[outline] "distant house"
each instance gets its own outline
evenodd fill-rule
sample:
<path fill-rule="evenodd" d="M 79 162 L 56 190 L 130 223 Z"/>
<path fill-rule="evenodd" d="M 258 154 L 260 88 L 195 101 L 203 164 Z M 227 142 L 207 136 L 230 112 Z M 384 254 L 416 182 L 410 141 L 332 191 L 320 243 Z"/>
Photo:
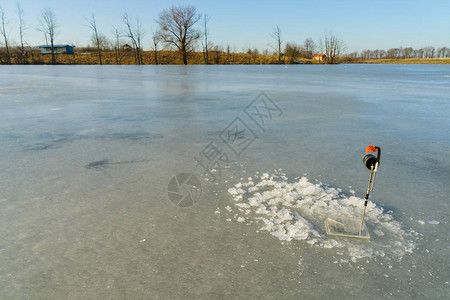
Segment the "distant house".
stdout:
<path fill-rule="evenodd" d="M 326 55 L 324 54 L 314 54 L 312 59 L 314 60 L 312 61 L 317 61 L 322 62 L 320 61 L 325 61 L 326 57 Z"/>
<path fill-rule="evenodd" d="M 76 46 L 71 45 L 60 44 L 56 45 L 53 45 L 55 55 L 56 54 L 74 54 L 74 47 Z M 39 45 L 41 46 L 36 46 L 41 49 L 41 54 L 51 54 L 51 45 Z"/>
<path fill-rule="evenodd" d="M 127 51 L 131 51 L 133 49 L 129 44 L 125 44 L 123 45 L 122 46 L 122 50 Z"/>

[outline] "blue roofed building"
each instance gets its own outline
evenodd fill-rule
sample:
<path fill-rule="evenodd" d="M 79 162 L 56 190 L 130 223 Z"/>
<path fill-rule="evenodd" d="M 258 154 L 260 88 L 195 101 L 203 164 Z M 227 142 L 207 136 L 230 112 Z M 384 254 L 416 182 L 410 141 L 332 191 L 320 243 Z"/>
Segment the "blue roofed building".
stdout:
<path fill-rule="evenodd" d="M 74 47 L 76 46 L 64 44 L 55 44 L 57 45 L 53 45 L 55 55 L 56 54 L 74 54 Z M 51 45 L 39 45 L 41 46 L 36 46 L 41 49 L 41 54 L 51 54 Z"/>

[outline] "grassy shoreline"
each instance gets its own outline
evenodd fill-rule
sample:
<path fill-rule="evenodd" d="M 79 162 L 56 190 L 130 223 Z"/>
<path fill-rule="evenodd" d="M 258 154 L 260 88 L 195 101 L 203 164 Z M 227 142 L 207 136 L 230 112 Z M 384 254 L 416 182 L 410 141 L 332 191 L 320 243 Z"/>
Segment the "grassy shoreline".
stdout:
<path fill-rule="evenodd" d="M 209 51 L 209 64 L 216 65 L 273 64 L 278 64 L 278 57 L 274 55 L 255 54 L 245 53 L 233 53 Z M 450 64 L 450 58 L 399 58 L 365 59 L 344 57 L 338 62 L 353 64 Z M 56 60 L 57 64 L 72 65 L 99 65 L 98 53 L 93 51 L 89 52 L 84 51 L 73 54 L 56 54 Z M 102 64 L 107 65 L 135 65 L 134 51 L 120 51 L 118 55 L 113 51 L 102 51 Z M 182 64 L 182 60 L 179 54 L 173 51 L 158 51 L 157 56 L 158 64 L 165 65 L 175 65 Z M 33 51 L 26 59 L 24 64 L 41 65 L 51 64 L 51 55 L 43 55 L 39 52 Z M 188 59 L 188 64 L 193 65 L 205 65 L 204 57 L 202 52 L 194 52 L 189 54 Z M 143 64 L 148 65 L 156 65 L 155 51 L 142 51 Z M 305 64 L 323 64 L 310 59 L 298 57 L 290 60 L 304 63 Z M 12 57 L 12 64 L 22 64 L 17 58 Z M 285 61 L 289 60 L 285 57 Z"/>
<path fill-rule="evenodd" d="M 398 59 L 365 59 L 360 61 L 354 62 L 352 63 L 357 63 L 378 64 L 450 64 L 450 58 L 400 58 Z"/>

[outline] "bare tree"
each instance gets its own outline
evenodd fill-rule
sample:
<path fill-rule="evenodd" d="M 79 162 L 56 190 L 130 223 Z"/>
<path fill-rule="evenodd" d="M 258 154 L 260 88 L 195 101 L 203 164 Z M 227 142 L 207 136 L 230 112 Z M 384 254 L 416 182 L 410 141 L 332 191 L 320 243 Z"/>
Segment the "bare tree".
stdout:
<path fill-rule="evenodd" d="M 102 50 L 103 44 L 98 32 L 96 23 L 95 16 L 96 15 L 92 14 L 91 19 L 87 20 L 88 24 L 88 26 L 92 29 L 93 33 L 93 38 L 94 44 L 97 48 L 99 60 L 99 64 L 102 65 Z"/>
<path fill-rule="evenodd" d="M 360 56 L 361 58 L 366 59 L 375 59 L 379 58 L 379 54 L 380 50 L 374 50 L 366 49 L 362 51 L 361 50 Z"/>
<path fill-rule="evenodd" d="M 39 30 L 44 33 L 44 34 L 46 41 L 50 40 L 51 52 L 51 64 L 55 64 L 54 42 L 55 34 L 56 34 L 56 30 L 58 26 L 55 14 L 54 13 L 50 8 L 45 8 L 47 9 L 42 10 L 41 14 L 40 23 L 41 26 Z"/>
<path fill-rule="evenodd" d="M 135 36 L 137 44 L 137 48 L 139 53 L 139 64 L 143 64 L 143 60 L 142 53 L 143 49 L 142 48 L 142 39 L 143 39 L 145 35 L 145 31 L 143 30 L 142 25 L 139 18 L 137 16 L 136 20 L 135 29 Z"/>
<path fill-rule="evenodd" d="M 97 37 L 95 36 L 97 35 L 93 34 L 91 36 L 91 44 L 95 46 L 96 48 L 97 44 L 97 39 L 98 41 L 98 43 L 102 52 L 102 62 L 104 62 L 104 56 L 105 50 L 108 51 L 108 50 L 113 48 L 113 44 L 114 42 L 110 40 L 109 39 L 108 37 L 100 33 L 99 33 Z"/>
<path fill-rule="evenodd" d="M 353 51 L 355 52 L 348 53 L 343 56 L 346 58 L 347 62 L 350 62 L 357 59 L 358 57 L 358 51 Z"/>
<path fill-rule="evenodd" d="M 210 19 L 210 18 L 211 17 L 206 14 L 203 15 L 204 37 L 204 56 L 205 64 L 207 64 L 209 63 L 208 52 L 208 26 L 207 26 Z"/>
<path fill-rule="evenodd" d="M 19 27 L 20 47 L 20 57 L 21 63 L 25 63 L 26 61 L 24 43 L 23 39 L 24 35 L 24 31 L 26 30 L 26 25 L 23 19 L 24 13 L 20 3 L 18 1 L 17 4 L 17 9 L 19 20 Z"/>
<path fill-rule="evenodd" d="M 158 45 L 161 40 L 161 33 L 157 30 L 153 31 L 152 30 L 152 35 L 153 47 L 155 63 L 157 66 L 158 62 Z"/>
<path fill-rule="evenodd" d="M 7 64 L 11 64 L 11 54 L 9 49 L 7 32 L 5 26 L 8 22 L 7 22 L 5 17 L 5 13 L 2 7 L 0 7 L 1 24 L 0 31 L 1 35 L 3 36 L 5 48 L 6 48 L 6 55 L 7 53 L 6 60 Z"/>
<path fill-rule="evenodd" d="M 424 53 L 425 58 L 434 58 L 435 52 L 435 48 L 433 46 L 429 46 L 424 48 L 423 47 Z"/>
<path fill-rule="evenodd" d="M 130 39 L 132 44 L 135 51 L 135 60 L 136 64 L 141 64 L 143 63 L 142 56 L 142 40 L 145 34 L 145 33 L 140 22 L 139 18 L 136 18 L 136 22 L 135 26 L 132 25 L 132 21 L 126 12 L 123 16 L 123 21 L 125 25 L 125 36 L 129 38 Z"/>
<path fill-rule="evenodd" d="M 305 57 L 305 58 L 312 59 L 315 49 L 315 45 L 313 39 L 309 38 L 305 39 L 305 40 L 303 44 Z"/>
<path fill-rule="evenodd" d="M 403 48 L 403 57 L 406 58 L 411 58 L 413 55 L 414 49 L 411 47 L 407 47 Z"/>
<path fill-rule="evenodd" d="M 403 50 L 402 50 L 399 48 L 391 48 L 387 50 L 386 54 L 387 58 L 400 58 L 402 54 Z"/>
<path fill-rule="evenodd" d="M 373 51 L 374 57 L 375 58 L 377 59 L 380 58 L 380 50 L 379 49 L 376 49 Z"/>
<path fill-rule="evenodd" d="M 279 26 L 278 25 L 273 28 L 273 30 L 271 36 L 275 39 L 276 43 L 276 47 L 271 47 L 277 52 L 278 56 L 278 64 L 280 64 L 282 55 L 281 48 L 282 43 L 281 36 L 281 31 Z"/>
<path fill-rule="evenodd" d="M 187 65 L 187 56 L 194 48 L 194 44 L 200 37 L 200 32 L 194 27 L 201 17 L 197 12 L 195 6 L 173 6 L 169 9 L 166 9 L 161 12 L 157 21 L 160 26 L 163 41 L 173 47 L 175 47 L 182 56 L 183 64 Z"/>
<path fill-rule="evenodd" d="M 325 51 L 326 59 L 326 63 L 328 64 L 332 64 L 337 63 L 339 58 L 341 54 L 344 49 L 344 45 L 343 41 L 339 39 L 336 35 L 332 34 L 330 35 L 325 35 L 323 42 L 323 46 Z"/>
<path fill-rule="evenodd" d="M 424 50 L 425 49 L 421 48 L 417 50 L 417 55 L 416 53 L 417 58 L 424 58 Z"/>
<path fill-rule="evenodd" d="M 116 64 L 121 64 L 120 49 L 120 37 L 121 37 L 119 29 L 115 27 L 113 30 L 114 41 L 113 44 L 114 52 L 115 56 Z"/>
<path fill-rule="evenodd" d="M 446 47 L 442 47 L 437 50 L 437 57 L 441 58 L 445 58 L 450 56 L 450 49 Z"/>

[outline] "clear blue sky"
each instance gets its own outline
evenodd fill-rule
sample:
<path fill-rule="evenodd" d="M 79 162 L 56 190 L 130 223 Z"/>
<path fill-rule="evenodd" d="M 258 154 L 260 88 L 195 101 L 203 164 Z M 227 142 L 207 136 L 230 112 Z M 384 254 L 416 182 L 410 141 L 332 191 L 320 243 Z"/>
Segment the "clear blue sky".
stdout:
<path fill-rule="evenodd" d="M 155 20 L 163 9 L 175 5 L 188 4 L 195 5 L 199 13 L 205 13 L 211 16 L 209 29 L 211 42 L 224 46 L 228 44 L 237 51 L 251 47 L 256 47 L 260 50 L 269 48 L 268 44 L 273 42 L 270 33 L 275 25 L 280 25 L 283 41 L 301 43 L 309 36 L 317 42 L 327 31 L 336 34 L 347 44 L 347 52 L 358 51 L 365 49 L 386 49 L 400 46 L 418 48 L 431 45 L 437 47 L 445 46 L 450 47 L 450 0 L 429 1 L 401 0 L 355 1 L 351 0 L 291 1 L 255 1 L 237 0 L 217 1 L 195 0 L 190 1 L 114 0 L 76 0 L 72 1 L 56 0 L 19 0 L 25 12 L 25 18 L 28 28 L 25 34 L 25 39 L 29 45 L 44 44 L 43 34 L 37 30 L 40 13 L 45 8 L 50 8 L 54 11 L 60 26 L 56 38 L 56 43 L 72 43 L 79 46 L 85 45 L 90 41 L 91 31 L 86 25 L 86 18 L 95 13 L 99 31 L 110 38 L 113 26 L 121 26 L 121 16 L 125 11 L 131 16 L 139 16 L 147 34 L 144 40 L 144 48 L 149 49 L 151 44 L 151 30 L 156 28 Z M 8 21 L 7 30 L 13 43 L 19 41 L 16 0 L 0 0 L 0 4 L 3 8 Z"/>

